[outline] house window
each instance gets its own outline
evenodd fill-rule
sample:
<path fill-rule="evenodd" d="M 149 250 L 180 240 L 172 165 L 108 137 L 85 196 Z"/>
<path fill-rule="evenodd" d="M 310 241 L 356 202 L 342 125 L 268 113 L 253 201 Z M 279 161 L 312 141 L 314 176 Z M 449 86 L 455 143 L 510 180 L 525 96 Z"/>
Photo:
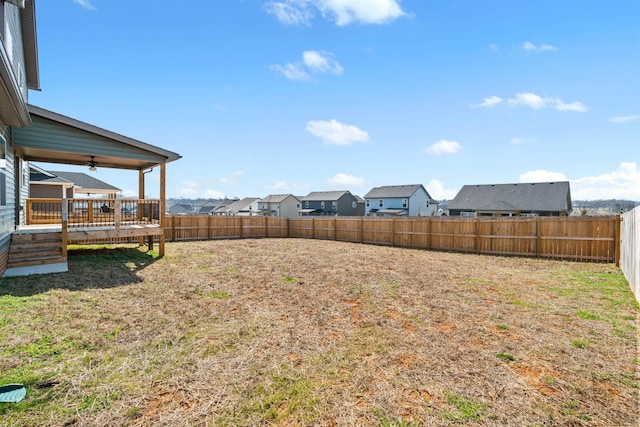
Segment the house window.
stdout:
<path fill-rule="evenodd" d="M 352 202 L 352 207 L 353 209 L 357 208 L 357 202 L 355 201 Z"/>
<path fill-rule="evenodd" d="M 379 206 L 380 208 L 384 207 L 384 201 L 385 200 L 381 199 L 379 201 Z"/>
<path fill-rule="evenodd" d="M 366 199 L 366 207 L 370 207 L 370 199 Z"/>
<path fill-rule="evenodd" d="M 325 203 L 326 202 L 322 201 L 320 203 L 320 208 L 323 209 L 325 208 Z"/>
<path fill-rule="evenodd" d="M 403 208 L 407 208 L 408 204 L 408 199 L 402 199 L 402 206 Z"/>
<path fill-rule="evenodd" d="M 309 201 L 306 201 L 304 202 L 305 208 L 309 208 Z"/>
<path fill-rule="evenodd" d="M 335 210 L 336 210 L 337 206 L 337 202 L 336 201 L 332 201 L 332 209 Z"/>

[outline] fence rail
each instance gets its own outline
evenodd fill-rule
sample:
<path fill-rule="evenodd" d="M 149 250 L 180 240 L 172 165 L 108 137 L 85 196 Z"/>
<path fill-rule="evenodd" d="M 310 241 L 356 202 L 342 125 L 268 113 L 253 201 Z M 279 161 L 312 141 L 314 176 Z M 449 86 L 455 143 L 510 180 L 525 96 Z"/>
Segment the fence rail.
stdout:
<path fill-rule="evenodd" d="M 177 215 L 168 217 L 164 233 L 168 241 L 203 240 L 230 238 L 288 237 L 333 240 L 413 248 L 485 254 L 507 255 L 593 262 L 619 262 L 620 250 L 620 216 L 592 217 L 558 217 L 464 218 L 444 217 L 410 218 L 332 217 L 301 217 L 297 218 L 218 216 L 185 216 Z"/>
<path fill-rule="evenodd" d="M 74 198 L 70 199 L 27 199 L 27 224 L 32 225 L 41 224 L 61 224 L 63 216 L 63 200 L 66 206 L 67 219 L 69 228 L 104 226 L 113 226 L 117 228 L 123 225 L 136 225 L 159 224 L 159 200 L 155 199 L 91 199 Z"/>

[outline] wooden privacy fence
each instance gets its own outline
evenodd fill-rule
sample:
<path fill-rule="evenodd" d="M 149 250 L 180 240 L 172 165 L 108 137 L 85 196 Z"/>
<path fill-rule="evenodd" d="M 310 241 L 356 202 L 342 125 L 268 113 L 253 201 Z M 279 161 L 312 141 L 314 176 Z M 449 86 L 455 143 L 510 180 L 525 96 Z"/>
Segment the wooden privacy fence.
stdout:
<path fill-rule="evenodd" d="M 640 206 L 622 215 L 621 239 L 621 259 L 620 266 L 633 291 L 638 302 L 640 302 Z"/>
<path fill-rule="evenodd" d="M 167 216 L 165 235 L 167 241 L 201 240 L 232 238 L 287 237 L 333 240 L 424 249 L 484 254 L 509 255 L 593 262 L 615 262 L 618 266 L 620 253 L 620 216 L 590 217 L 550 217 L 468 218 L 446 217 L 395 218 L 359 217 L 306 217 L 292 218 L 225 216 L 177 216 Z"/>

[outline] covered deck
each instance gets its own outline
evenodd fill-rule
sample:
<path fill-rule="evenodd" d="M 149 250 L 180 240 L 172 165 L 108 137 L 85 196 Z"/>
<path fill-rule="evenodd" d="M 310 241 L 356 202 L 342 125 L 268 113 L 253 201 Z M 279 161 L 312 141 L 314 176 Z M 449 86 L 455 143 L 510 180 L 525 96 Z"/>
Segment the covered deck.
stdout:
<path fill-rule="evenodd" d="M 16 236 L 24 238 L 17 246 L 24 252 L 28 234 L 41 234 L 47 230 L 55 234 L 60 233 L 62 240 L 61 258 L 66 264 L 66 245 L 74 243 L 117 243 L 136 240 L 142 245 L 146 239 L 151 249 L 155 239 L 158 243 L 159 256 L 164 256 L 164 233 L 166 202 L 166 164 L 180 158 L 178 154 L 33 105 L 28 105 L 33 126 L 14 129 L 12 143 L 18 157 L 26 161 L 83 166 L 94 170 L 98 168 L 108 168 L 138 171 L 138 199 L 116 198 L 114 194 L 104 198 L 68 198 L 64 193 L 58 198 L 33 198 L 29 193 L 29 180 L 17 179 L 17 194 L 20 199 L 16 209 Z M 145 198 L 145 173 L 153 169 L 159 170 L 159 197 L 153 199 Z M 25 176 L 24 165 L 16 163 L 15 177 Z"/>

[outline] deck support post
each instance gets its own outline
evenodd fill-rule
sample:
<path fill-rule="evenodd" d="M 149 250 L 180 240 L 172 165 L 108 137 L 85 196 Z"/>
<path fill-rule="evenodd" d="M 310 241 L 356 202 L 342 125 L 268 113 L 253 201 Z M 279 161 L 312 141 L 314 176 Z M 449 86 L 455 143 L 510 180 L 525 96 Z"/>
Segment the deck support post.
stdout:
<path fill-rule="evenodd" d="M 165 207 L 166 201 L 166 163 L 160 163 L 160 190 L 159 213 L 160 227 L 162 232 L 159 239 L 159 256 L 162 257 L 164 256 L 165 246 L 165 231 L 164 231 L 166 219 L 166 211 Z"/>
<path fill-rule="evenodd" d="M 139 170 L 138 183 L 139 191 L 138 198 L 140 199 L 144 199 L 145 188 L 144 176 L 144 172 L 143 170 Z M 138 221 L 142 221 L 141 220 L 143 216 L 143 209 L 140 209 L 140 205 L 139 204 L 137 211 Z M 144 237 L 140 236 L 142 237 L 139 237 L 138 242 L 139 246 L 143 246 L 144 244 Z"/>

